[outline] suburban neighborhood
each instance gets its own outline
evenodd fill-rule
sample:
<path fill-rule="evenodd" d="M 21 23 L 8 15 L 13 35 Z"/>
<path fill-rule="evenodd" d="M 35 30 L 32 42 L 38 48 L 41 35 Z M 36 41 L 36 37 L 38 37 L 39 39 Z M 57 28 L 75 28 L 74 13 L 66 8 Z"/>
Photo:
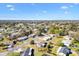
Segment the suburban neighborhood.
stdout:
<path fill-rule="evenodd" d="M 0 56 L 79 56 L 79 21 L 61 21 L 63 20 L 59 21 L 39 21 L 41 20 L 37 21 L 38 20 L 32 21 L 23 20 L 21 21 L 4 21 L 6 22 L 0 21 Z"/>

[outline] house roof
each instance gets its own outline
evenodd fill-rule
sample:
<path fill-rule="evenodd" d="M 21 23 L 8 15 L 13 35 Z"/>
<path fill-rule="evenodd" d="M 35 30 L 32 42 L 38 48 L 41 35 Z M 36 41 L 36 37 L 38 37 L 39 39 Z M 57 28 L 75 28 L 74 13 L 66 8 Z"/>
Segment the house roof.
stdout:
<path fill-rule="evenodd" d="M 33 48 L 28 48 L 20 55 L 23 56 L 30 56 L 31 50 Z"/>
<path fill-rule="evenodd" d="M 59 52 L 61 52 L 65 54 L 69 54 L 70 52 L 70 50 L 66 47 L 62 47 Z"/>
<path fill-rule="evenodd" d="M 4 37 L 3 36 L 0 32 L 0 37 Z"/>
<path fill-rule="evenodd" d="M 72 38 L 69 36 L 63 36 L 65 37 L 63 38 L 68 40 Z"/>
<path fill-rule="evenodd" d="M 25 37 L 20 37 L 16 39 L 18 40 L 22 40 L 27 39 L 27 36 L 23 36 Z"/>
<path fill-rule="evenodd" d="M 71 40 L 64 40 L 61 42 L 65 44 L 63 45 L 69 46 L 71 44 Z"/>

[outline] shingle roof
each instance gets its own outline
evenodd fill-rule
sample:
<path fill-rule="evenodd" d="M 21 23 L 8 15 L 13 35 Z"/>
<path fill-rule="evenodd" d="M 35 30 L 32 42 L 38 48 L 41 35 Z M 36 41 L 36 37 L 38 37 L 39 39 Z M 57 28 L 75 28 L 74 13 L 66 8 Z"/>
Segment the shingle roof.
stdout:
<path fill-rule="evenodd" d="M 30 48 L 28 48 L 20 55 L 23 56 L 31 56 L 29 55 L 30 51 Z"/>
<path fill-rule="evenodd" d="M 16 39 L 18 40 L 23 40 L 27 39 L 27 36 L 23 36 L 25 37 L 20 37 Z"/>
<path fill-rule="evenodd" d="M 69 54 L 70 52 L 70 50 L 66 47 L 62 47 L 59 52 L 61 52 L 65 54 Z"/>

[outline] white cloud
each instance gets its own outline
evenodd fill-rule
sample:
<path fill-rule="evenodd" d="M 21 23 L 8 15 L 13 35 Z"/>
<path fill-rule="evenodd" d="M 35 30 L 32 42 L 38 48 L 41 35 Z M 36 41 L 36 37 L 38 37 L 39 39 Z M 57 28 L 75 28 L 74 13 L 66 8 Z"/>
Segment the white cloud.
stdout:
<path fill-rule="evenodd" d="M 61 10 L 62 8 L 64 10 L 64 14 L 68 14 L 69 12 L 69 8 L 72 8 L 73 6 L 74 5 L 71 5 L 67 6 L 61 6 Z"/>
<path fill-rule="evenodd" d="M 11 11 L 14 11 L 16 9 L 14 8 L 10 8 Z"/>
<path fill-rule="evenodd" d="M 75 7 L 72 5 L 70 5 L 70 7 Z"/>
<path fill-rule="evenodd" d="M 6 7 L 10 8 L 14 6 L 12 5 L 6 5 Z"/>
<path fill-rule="evenodd" d="M 41 12 L 46 13 L 48 12 L 45 10 Z"/>
<path fill-rule="evenodd" d="M 74 5 L 70 5 L 68 6 L 61 6 L 61 9 L 66 10 L 70 8 L 74 7 Z"/>
<path fill-rule="evenodd" d="M 10 4 L 6 5 L 6 6 L 9 10 L 14 11 L 15 9 L 13 5 L 8 5 Z"/>
<path fill-rule="evenodd" d="M 69 8 L 67 7 L 69 6 L 61 6 L 61 9 L 65 9 L 64 10 Z"/>

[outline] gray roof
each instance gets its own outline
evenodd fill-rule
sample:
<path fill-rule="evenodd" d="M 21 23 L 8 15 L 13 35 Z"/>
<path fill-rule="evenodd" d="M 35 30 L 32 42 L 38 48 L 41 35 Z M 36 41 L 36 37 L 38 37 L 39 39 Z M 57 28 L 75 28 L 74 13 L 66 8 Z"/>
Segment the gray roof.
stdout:
<path fill-rule="evenodd" d="M 29 56 L 30 50 L 30 48 L 28 48 L 20 55 L 23 56 Z"/>
<path fill-rule="evenodd" d="M 0 35 L 0 39 L 4 38 L 3 37 L 3 35 Z"/>
<path fill-rule="evenodd" d="M 60 51 L 58 52 L 61 52 L 65 54 L 70 54 L 70 50 L 66 47 L 62 47 Z"/>
<path fill-rule="evenodd" d="M 27 36 L 25 36 L 17 38 L 17 40 L 23 40 L 27 39 Z"/>

